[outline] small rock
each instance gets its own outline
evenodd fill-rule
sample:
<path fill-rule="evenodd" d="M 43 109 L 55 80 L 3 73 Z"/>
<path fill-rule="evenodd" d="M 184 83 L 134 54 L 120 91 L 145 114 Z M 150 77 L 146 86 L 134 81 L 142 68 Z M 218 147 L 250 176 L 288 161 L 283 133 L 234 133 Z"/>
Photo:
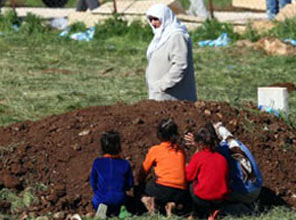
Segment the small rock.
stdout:
<path fill-rule="evenodd" d="M 78 135 L 80 136 L 84 136 L 89 134 L 92 132 L 89 130 L 85 130 L 81 131 Z"/>
<path fill-rule="evenodd" d="M 71 218 L 71 220 L 82 220 L 79 214 L 74 214 Z"/>
<path fill-rule="evenodd" d="M 24 214 L 23 212 L 19 218 L 19 220 L 23 220 L 27 219 L 28 215 L 25 211 Z"/>
<path fill-rule="evenodd" d="M 207 109 L 204 111 L 204 113 L 205 115 L 210 116 L 211 115 L 211 111 Z"/>
<path fill-rule="evenodd" d="M 217 113 L 216 115 L 217 115 L 219 119 L 222 119 L 223 117 L 221 113 Z"/>
<path fill-rule="evenodd" d="M 237 124 L 237 119 L 233 119 L 228 123 L 231 125 L 236 126 Z"/>
<path fill-rule="evenodd" d="M 55 213 L 53 216 L 54 219 L 65 219 L 66 215 L 66 213 L 62 211 Z"/>
<path fill-rule="evenodd" d="M 85 216 L 85 217 L 90 218 L 94 217 L 94 214 L 92 212 L 88 212 Z"/>
<path fill-rule="evenodd" d="M 35 219 L 37 220 L 48 220 L 50 219 L 46 216 L 40 216 Z"/>
<path fill-rule="evenodd" d="M 196 108 L 200 108 L 205 106 L 205 102 L 201 101 L 198 101 L 194 103 L 194 104 Z"/>
<path fill-rule="evenodd" d="M 132 121 L 134 122 L 131 123 L 136 124 L 144 124 L 144 121 L 140 118 L 138 118 Z"/>
<path fill-rule="evenodd" d="M 82 149 L 81 145 L 77 144 L 75 144 L 71 147 L 76 151 L 80 151 Z"/>

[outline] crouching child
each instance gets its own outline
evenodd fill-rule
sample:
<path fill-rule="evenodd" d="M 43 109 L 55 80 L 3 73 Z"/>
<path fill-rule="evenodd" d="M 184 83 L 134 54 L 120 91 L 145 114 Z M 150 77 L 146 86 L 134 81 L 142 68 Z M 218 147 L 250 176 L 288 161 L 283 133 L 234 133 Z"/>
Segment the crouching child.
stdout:
<path fill-rule="evenodd" d="M 145 192 L 142 201 L 150 213 L 159 212 L 162 214 L 172 215 L 172 212 L 180 210 L 184 208 L 183 206 L 188 194 L 187 191 L 187 185 L 185 175 L 185 163 L 186 159 L 184 150 L 179 147 L 177 143 L 178 136 L 178 127 L 172 119 L 165 119 L 160 121 L 157 128 L 157 136 L 160 141 L 160 144 L 151 147 L 146 156 L 141 168 L 138 183 L 143 183 L 146 177 L 153 168 L 155 179 L 150 180 L 145 187 Z"/>
<path fill-rule="evenodd" d="M 97 210 L 103 207 L 103 212 L 106 212 L 106 216 L 118 216 L 121 206 L 126 202 L 127 198 L 126 192 L 132 188 L 134 183 L 133 178 L 132 170 L 130 165 L 128 161 L 120 157 L 121 149 L 120 134 L 114 131 L 104 132 L 101 138 L 101 146 L 103 157 L 97 158 L 94 160 L 90 176 L 90 182 L 94 195 L 92 199 L 92 203 L 95 210 Z"/>
<path fill-rule="evenodd" d="M 207 216 L 210 219 L 215 219 L 220 209 L 230 194 L 229 181 L 230 170 L 226 159 L 222 155 L 217 152 L 217 146 L 220 144 L 213 125 L 209 123 L 203 127 L 195 134 L 189 133 L 184 137 L 187 142 L 187 145 L 197 148 L 195 152 L 186 168 L 186 178 L 190 185 L 189 189 L 193 202 L 193 210 L 192 217 L 198 217 L 202 218 Z"/>
<path fill-rule="evenodd" d="M 263 185 L 263 179 L 261 173 L 254 157 L 249 149 L 241 142 L 234 137 L 227 128 L 223 126 L 221 122 L 214 124 L 214 126 L 217 134 L 221 141 L 217 151 L 223 155 L 227 160 L 229 164 L 230 168 L 230 176 L 231 182 L 230 187 L 232 191 L 228 199 L 228 201 L 234 204 L 240 203 L 245 205 L 248 209 L 245 210 L 248 212 L 252 212 L 253 204 L 259 196 L 261 189 Z"/>

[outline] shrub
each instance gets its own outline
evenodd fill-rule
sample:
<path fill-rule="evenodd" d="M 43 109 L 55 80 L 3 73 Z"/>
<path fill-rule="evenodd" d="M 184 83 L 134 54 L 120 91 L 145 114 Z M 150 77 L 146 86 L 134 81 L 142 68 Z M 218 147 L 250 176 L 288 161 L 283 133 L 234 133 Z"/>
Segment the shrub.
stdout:
<path fill-rule="evenodd" d="M 245 39 L 251 40 L 253 42 L 258 41 L 261 37 L 261 35 L 254 29 L 250 23 L 246 25 L 248 26 L 247 27 L 245 32 L 243 33 L 242 38 Z"/>
<path fill-rule="evenodd" d="M 20 26 L 21 22 L 21 21 L 18 17 L 15 11 L 11 10 L 7 10 L 4 15 L 0 15 L 0 30 L 3 31 L 9 31 L 13 30 L 13 25 Z"/>
<path fill-rule="evenodd" d="M 72 23 L 69 27 L 70 29 L 70 33 L 84 32 L 86 29 L 86 25 L 82 22 L 77 22 L 73 24 Z"/>
<path fill-rule="evenodd" d="M 150 26 L 147 24 L 143 24 L 143 22 L 136 20 L 132 22 L 129 25 L 127 21 L 122 19 L 119 15 L 114 15 L 113 17 L 106 20 L 102 23 L 96 24 L 95 27 L 95 39 L 102 40 L 106 40 L 107 38 L 116 37 L 127 37 L 129 41 L 130 40 L 145 41 L 151 40 L 152 36 L 152 32 Z"/>
<path fill-rule="evenodd" d="M 138 21 L 134 21 L 129 25 L 128 30 L 128 34 L 127 32 L 128 37 L 132 40 L 147 41 L 151 40 L 153 36 L 151 28 L 148 23 L 144 24 L 141 21 L 137 20 Z"/>
<path fill-rule="evenodd" d="M 120 36 L 124 35 L 127 31 L 128 24 L 126 20 L 125 22 L 119 15 L 115 14 L 113 17 L 106 20 L 102 23 L 96 24 L 95 27 L 96 31 L 94 36 L 96 39 L 100 39 L 103 40 L 113 36 Z"/>
<path fill-rule="evenodd" d="M 213 19 L 211 20 L 207 19 L 204 23 L 193 31 L 191 32 L 192 40 L 195 41 L 205 40 L 212 39 L 212 40 L 218 38 L 223 32 L 228 34 L 228 37 L 232 40 L 237 40 L 240 38 L 239 34 L 235 33 L 233 27 L 233 25 L 219 22 L 217 19 Z"/>
<path fill-rule="evenodd" d="M 50 26 L 45 23 L 43 19 L 38 16 L 31 13 L 28 13 L 23 22 L 21 26 L 20 27 L 20 31 L 24 33 L 29 35 L 37 33 L 43 33 L 48 31 L 51 29 Z"/>
<path fill-rule="evenodd" d="M 280 22 L 272 29 L 268 32 L 268 35 L 280 38 L 290 38 L 295 39 L 296 37 L 296 19 L 295 17 L 291 19 L 287 19 L 282 22 Z"/>

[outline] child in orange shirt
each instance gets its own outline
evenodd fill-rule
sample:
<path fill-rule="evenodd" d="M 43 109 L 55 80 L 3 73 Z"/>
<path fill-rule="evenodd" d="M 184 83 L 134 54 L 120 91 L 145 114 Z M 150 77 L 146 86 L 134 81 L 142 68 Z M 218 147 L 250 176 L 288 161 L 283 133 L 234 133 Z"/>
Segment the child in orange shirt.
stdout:
<path fill-rule="evenodd" d="M 150 148 L 142 165 L 139 177 L 139 183 L 143 182 L 150 171 L 153 167 L 156 179 L 148 182 L 145 187 L 145 192 L 146 196 L 142 197 L 142 201 L 150 213 L 154 212 L 156 210 L 171 216 L 172 209 L 177 205 L 179 207 L 185 199 L 187 195 L 187 186 L 185 174 L 185 163 L 186 161 L 185 152 L 176 144 L 178 136 L 178 127 L 172 119 L 164 119 L 159 124 L 157 130 L 157 136 L 161 143 Z"/>

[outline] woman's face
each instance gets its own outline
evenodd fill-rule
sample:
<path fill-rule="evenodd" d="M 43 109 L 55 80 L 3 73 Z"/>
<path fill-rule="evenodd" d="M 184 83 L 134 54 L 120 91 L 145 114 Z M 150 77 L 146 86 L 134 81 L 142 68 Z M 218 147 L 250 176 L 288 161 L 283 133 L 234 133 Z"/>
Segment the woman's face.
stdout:
<path fill-rule="evenodd" d="M 161 22 L 158 18 L 150 16 L 148 18 L 150 22 L 154 28 L 159 28 L 161 26 Z"/>

